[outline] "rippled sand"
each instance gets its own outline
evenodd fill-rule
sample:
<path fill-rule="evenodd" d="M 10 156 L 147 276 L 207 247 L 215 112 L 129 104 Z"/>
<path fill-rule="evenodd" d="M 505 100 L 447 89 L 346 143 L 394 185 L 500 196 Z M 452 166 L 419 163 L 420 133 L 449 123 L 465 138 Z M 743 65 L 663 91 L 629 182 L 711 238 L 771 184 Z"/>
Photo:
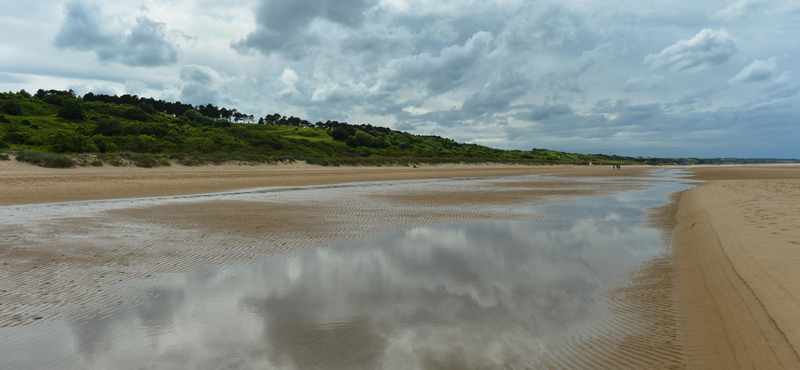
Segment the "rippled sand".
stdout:
<path fill-rule="evenodd" d="M 596 168 L 586 169 L 555 169 L 563 173 L 520 177 L 382 182 L 295 188 L 283 187 L 207 195 L 0 207 L 0 248 L 4 265 L 0 272 L 0 326 L 11 328 L 63 320 L 64 315 L 96 307 L 125 307 L 152 299 L 153 292 L 141 288 L 173 276 L 277 256 L 289 258 L 300 253 L 428 225 L 496 221 L 559 221 L 559 215 L 541 207 L 532 213 L 524 207 L 573 203 L 586 197 L 611 195 L 635 190 L 646 191 L 669 179 L 649 177 L 652 171 L 639 169 L 616 170 Z M 676 264 L 670 254 L 662 254 L 624 273 L 611 287 L 591 292 L 592 299 L 609 303 L 596 327 L 584 327 L 541 355 L 536 362 L 518 361 L 517 366 L 543 368 L 682 368 L 691 352 L 680 331 L 685 319 L 675 290 Z M 668 231 L 676 224 L 677 196 L 668 205 L 650 210 L 652 226 Z M 442 353 L 426 359 L 425 368 L 464 368 L 472 365 L 461 361 L 468 357 Z M 348 339 L 350 326 L 328 333 L 333 341 Z M 609 175 L 589 178 L 572 176 L 589 173 Z M 313 367 L 325 362 L 324 357 L 315 357 Z M 294 327 L 287 327 L 293 334 L 304 336 Z M 669 232 L 663 233 L 665 247 L 669 242 Z"/>

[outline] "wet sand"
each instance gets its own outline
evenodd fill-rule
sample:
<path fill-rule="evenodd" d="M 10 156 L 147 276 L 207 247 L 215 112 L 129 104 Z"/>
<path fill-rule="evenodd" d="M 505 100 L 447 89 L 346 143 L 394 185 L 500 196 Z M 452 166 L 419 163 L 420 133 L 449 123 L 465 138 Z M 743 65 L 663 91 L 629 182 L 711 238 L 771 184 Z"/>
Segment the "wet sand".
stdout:
<path fill-rule="evenodd" d="M 344 241 L 363 238 L 424 225 L 497 220 L 542 220 L 549 216 L 516 211 L 502 207 L 567 203 L 578 197 L 606 194 L 646 187 L 641 181 L 571 183 L 548 175 L 528 183 L 528 189 L 496 185 L 498 180 L 425 180 L 421 182 L 380 182 L 369 185 L 338 185 L 280 191 L 265 190 L 245 191 L 237 194 L 98 202 L 10 206 L 0 210 L 4 219 L 0 227 L 0 253 L 4 265 L 0 272 L 0 326 L 14 326 L 58 317 L 64 306 L 78 302 L 82 305 L 126 304 L 138 299 L 119 294 L 109 287 L 128 280 L 195 271 L 210 265 L 218 266 L 251 261 L 270 255 L 331 246 Z M 575 168 L 561 169 L 568 173 L 578 173 Z M 563 190 L 553 189 L 555 183 Z M 640 169 L 629 173 L 643 173 Z"/>
<path fill-rule="evenodd" d="M 69 338 L 77 332 L 79 355 L 102 368 L 123 356 L 165 368 L 176 357 L 143 355 L 154 350 L 149 344 L 136 353 L 128 336 L 111 335 L 113 326 L 128 333 L 133 322 L 119 311 L 142 316 L 148 338 L 172 332 L 185 333 L 186 327 L 163 326 L 175 315 L 188 315 L 219 305 L 235 308 L 223 317 L 245 318 L 252 309 L 268 321 L 247 326 L 269 328 L 247 347 L 264 352 L 261 340 L 282 361 L 293 362 L 297 368 L 337 364 L 342 368 L 375 368 L 384 353 L 404 354 L 382 359 L 407 364 L 388 368 L 457 369 L 505 365 L 517 368 L 678 368 L 684 356 L 678 343 L 668 263 L 662 252 L 657 230 L 642 228 L 643 204 L 660 204 L 671 191 L 664 179 L 648 176 L 650 171 L 639 171 L 636 176 L 583 178 L 541 176 L 375 183 L 282 190 L 263 190 L 207 196 L 0 207 L 4 221 L 0 231 L 6 267 L 0 271 L 0 342 L 6 333 L 19 333 L 9 345 L 27 338 Z M 238 303 L 199 296 L 180 314 L 169 311 L 194 292 L 202 289 L 160 288 L 166 282 L 201 271 L 215 271 L 188 281 L 240 281 L 234 271 L 266 258 L 276 260 L 268 270 L 279 275 L 266 279 L 249 278 L 256 289 Z M 354 256 L 337 247 L 381 236 L 383 243 L 362 245 Z M 411 324 L 395 334 L 395 313 L 406 312 Z M 605 290 L 605 282 L 627 267 L 634 268 Z M 234 361 L 237 352 L 228 350 L 219 360 Z M 14 355 L 9 363 L 29 363 L 25 356 Z M 265 297 L 264 281 L 269 281 L 272 298 Z M 61 340 L 49 339 L 48 346 L 63 347 Z M 58 362 L 57 352 L 39 357 Z M 422 362 L 407 363 L 411 354 Z M 198 361 L 199 352 L 185 361 Z M 68 325 L 67 333 L 56 329 Z M 225 290 L 236 291 L 236 283 Z M 310 259 L 314 264 L 297 264 Z"/>
<path fill-rule="evenodd" d="M 683 346 L 687 347 L 687 367 L 707 369 L 757 368 L 768 369 L 800 369 L 800 229 L 800 166 L 728 166 L 693 169 L 694 177 L 708 182 L 682 194 L 677 215 L 677 224 L 674 234 L 674 255 L 677 272 L 677 299 L 685 309 L 685 316 L 681 321 Z"/>
<path fill-rule="evenodd" d="M 434 166 L 430 168 L 324 168 L 301 165 L 277 166 L 144 169 L 90 168 L 71 171 L 6 167 L 0 204 L 13 204 L 185 194 L 275 185 L 305 185 L 453 177 L 486 177 L 479 180 L 346 185 L 271 194 L 246 193 L 220 198 L 176 198 L 170 201 L 65 205 L 62 209 L 48 205 L 11 206 L 5 210 L 0 240 L 0 326 L 11 327 L 58 319 L 69 306 L 129 305 L 143 298 L 113 290 L 117 283 L 187 273 L 203 266 L 223 266 L 366 238 L 426 225 L 505 220 L 549 220 L 552 215 L 517 212 L 508 206 L 564 204 L 586 197 L 645 189 L 648 168 L 560 167 L 490 166 Z M 534 368 L 800 368 L 800 220 L 800 166 L 720 166 L 690 168 L 693 179 L 705 181 L 695 188 L 673 195 L 667 204 L 651 209 L 646 223 L 661 230 L 666 252 L 628 271 L 616 285 L 597 294 L 612 304 L 604 328 L 582 335 L 546 354 Z M 489 176 L 547 174 L 531 179 L 502 179 Z M 25 220 L 13 220 L 14 209 L 24 210 Z M 576 183 L 570 177 L 600 176 Z"/>

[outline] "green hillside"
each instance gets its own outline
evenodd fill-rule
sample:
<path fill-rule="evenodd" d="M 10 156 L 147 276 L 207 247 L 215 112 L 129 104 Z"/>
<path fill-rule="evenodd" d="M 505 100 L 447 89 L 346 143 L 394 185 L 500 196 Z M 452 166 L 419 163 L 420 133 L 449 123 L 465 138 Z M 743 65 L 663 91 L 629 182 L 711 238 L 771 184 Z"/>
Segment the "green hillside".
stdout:
<path fill-rule="evenodd" d="M 617 156 L 573 154 L 542 149 L 508 151 L 472 144 L 459 143 L 443 137 L 415 135 L 386 128 L 332 121 L 312 123 L 295 117 L 286 117 L 276 114 L 260 118 L 208 104 L 195 106 L 127 95 L 121 97 L 89 94 L 78 98 L 70 91 L 40 90 L 33 96 L 24 91 L 17 93 L 0 93 L 0 150 L 17 152 L 17 159 L 49 167 L 69 167 L 73 165 L 133 165 L 150 167 L 168 165 L 173 161 L 188 165 L 234 161 L 258 163 L 301 160 L 312 164 L 331 165 L 438 163 L 457 163 L 586 164 L 590 162 L 607 164 L 658 163 L 697 163 L 698 160 L 676 159 L 649 159 Z"/>

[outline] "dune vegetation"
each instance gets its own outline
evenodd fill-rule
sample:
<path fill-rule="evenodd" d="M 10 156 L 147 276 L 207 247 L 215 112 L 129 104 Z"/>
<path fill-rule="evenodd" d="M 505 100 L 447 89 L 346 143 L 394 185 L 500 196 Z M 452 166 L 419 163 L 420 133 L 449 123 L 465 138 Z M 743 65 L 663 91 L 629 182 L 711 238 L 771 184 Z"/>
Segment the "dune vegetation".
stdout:
<path fill-rule="evenodd" d="M 178 163 L 185 165 L 217 164 L 229 162 L 268 163 L 300 161 L 322 165 L 402 165 L 428 163 L 510 163 L 535 165 L 548 164 L 571 164 L 700 163 L 695 159 L 660 159 L 596 154 L 592 155 L 560 152 L 545 149 L 519 150 L 502 150 L 474 144 L 460 143 L 443 137 L 418 135 L 370 125 L 358 125 L 334 121 L 312 123 L 304 119 L 273 114 L 257 118 L 234 109 L 220 108 L 210 104 L 197 106 L 129 95 L 115 96 L 87 94 L 79 98 L 72 91 L 40 90 L 32 95 L 23 90 L 17 93 L 0 93 L 0 151 L 15 152 L 17 160 L 47 167 L 100 166 L 106 164 L 120 166 L 158 167 Z"/>

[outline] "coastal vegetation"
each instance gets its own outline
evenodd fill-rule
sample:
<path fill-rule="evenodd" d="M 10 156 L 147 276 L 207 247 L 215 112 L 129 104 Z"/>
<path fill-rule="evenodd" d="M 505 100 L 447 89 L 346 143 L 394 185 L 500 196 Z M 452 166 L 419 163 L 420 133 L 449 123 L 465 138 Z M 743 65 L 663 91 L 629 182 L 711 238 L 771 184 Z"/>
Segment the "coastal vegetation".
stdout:
<path fill-rule="evenodd" d="M 99 166 L 103 165 L 152 167 L 167 166 L 174 162 L 185 165 L 217 164 L 229 162 L 268 163 L 301 161 L 321 165 L 395 165 L 451 163 L 508 163 L 538 165 L 547 164 L 695 164 L 709 161 L 692 158 L 649 158 L 596 154 L 575 154 L 544 149 L 520 150 L 503 150 L 475 144 L 463 143 L 437 136 L 417 135 L 368 124 L 350 124 L 346 122 L 330 121 L 313 123 L 297 117 L 272 114 L 261 117 L 210 104 L 196 106 L 128 95 L 114 96 L 89 93 L 81 97 L 71 91 L 39 90 L 33 95 L 23 90 L 17 93 L 0 93 L 0 151 L 15 152 L 17 160 L 47 167 Z"/>

